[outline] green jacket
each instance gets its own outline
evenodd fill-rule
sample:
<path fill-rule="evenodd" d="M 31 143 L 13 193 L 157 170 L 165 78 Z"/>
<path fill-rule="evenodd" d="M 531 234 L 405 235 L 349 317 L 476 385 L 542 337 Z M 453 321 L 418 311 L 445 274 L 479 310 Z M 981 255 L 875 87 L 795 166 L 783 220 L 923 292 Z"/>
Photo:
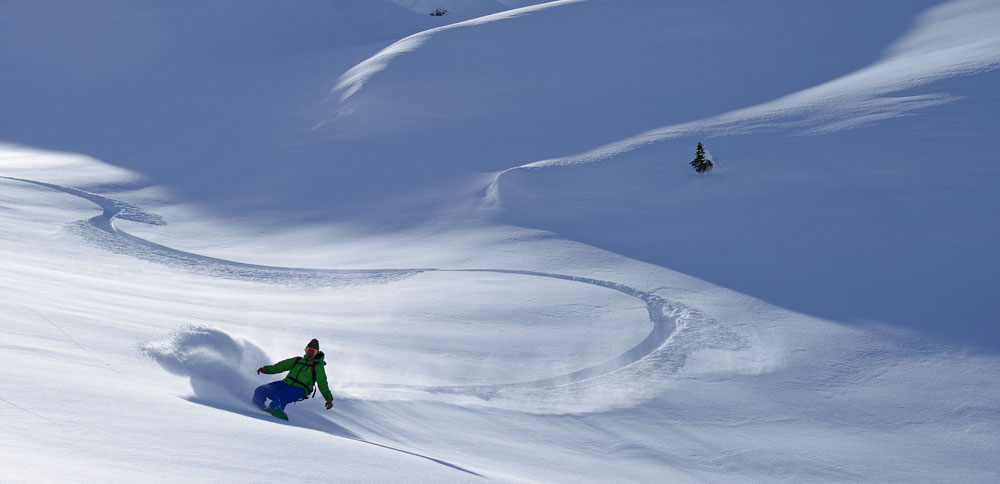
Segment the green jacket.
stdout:
<path fill-rule="evenodd" d="M 295 357 L 283 360 L 273 365 L 267 365 L 263 367 L 264 373 L 269 374 L 281 373 L 288 371 L 289 373 L 283 381 L 288 384 L 305 389 L 307 393 L 312 392 L 314 384 L 318 384 L 320 392 L 326 400 L 332 399 L 332 394 L 328 387 L 328 383 L 325 371 L 324 352 L 319 352 L 313 360 L 309 360 L 304 357 Z M 315 365 L 315 382 L 312 369 Z"/>

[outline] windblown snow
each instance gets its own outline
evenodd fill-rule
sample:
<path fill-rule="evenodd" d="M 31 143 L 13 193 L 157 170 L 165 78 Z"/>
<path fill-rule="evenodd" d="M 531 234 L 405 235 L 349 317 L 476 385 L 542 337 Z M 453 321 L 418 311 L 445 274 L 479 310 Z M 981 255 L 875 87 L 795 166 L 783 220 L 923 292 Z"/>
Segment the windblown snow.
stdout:
<path fill-rule="evenodd" d="M 1000 4 L 994 0 L 898 0 L 867 2 L 592 0 L 508 0 L 107 1 L 16 0 L 0 3 L 0 434 L 0 482 L 271 482 L 303 478 L 347 482 L 906 482 L 996 482 L 1000 477 L 1000 337 L 999 331 L 1000 203 Z M 288 406 L 288 423 L 261 412 L 249 399 L 257 386 L 279 379 L 255 369 L 300 354 L 310 338 L 319 339 L 334 398 L 332 411 L 311 398 Z M 688 166 L 700 141 L 711 153 L 715 170 L 699 176 Z"/>

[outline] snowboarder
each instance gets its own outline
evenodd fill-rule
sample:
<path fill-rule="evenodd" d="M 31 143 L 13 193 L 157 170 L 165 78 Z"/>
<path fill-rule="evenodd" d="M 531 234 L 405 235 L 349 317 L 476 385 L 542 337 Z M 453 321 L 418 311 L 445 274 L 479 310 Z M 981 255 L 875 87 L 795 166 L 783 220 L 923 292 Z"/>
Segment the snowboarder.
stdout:
<path fill-rule="evenodd" d="M 284 411 L 285 406 L 290 403 L 307 399 L 311 390 L 315 396 L 314 386 L 318 384 L 320 391 L 326 402 L 325 406 L 328 410 L 332 408 L 332 395 L 328 387 L 327 379 L 324 368 L 325 364 L 323 352 L 319 351 L 319 344 L 317 339 L 312 339 L 305 349 L 305 357 L 295 357 L 284 360 L 272 365 L 267 365 L 257 369 L 257 374 L 273 374 L 289 371 L 288 375 L 282 380 L 259 386 L 255 391 L 252 400 L 257 406 L 278 418 L 288 420 L 287 416 Z M 270 399 L 270 405 L 264 406 L 265 399 Z"/>

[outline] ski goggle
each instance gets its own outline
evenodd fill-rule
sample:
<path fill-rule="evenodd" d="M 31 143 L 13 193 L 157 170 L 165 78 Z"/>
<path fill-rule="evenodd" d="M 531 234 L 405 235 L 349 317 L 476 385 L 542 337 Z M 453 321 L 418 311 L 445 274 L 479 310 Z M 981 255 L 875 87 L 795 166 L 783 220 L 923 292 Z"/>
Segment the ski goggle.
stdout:
<path fill-rule="evenodd" d="M 306 355 L 312 356 L 316 354 L 319 351 L 315 348 L 309 347 L 308 346 L 305 350 Z"/>

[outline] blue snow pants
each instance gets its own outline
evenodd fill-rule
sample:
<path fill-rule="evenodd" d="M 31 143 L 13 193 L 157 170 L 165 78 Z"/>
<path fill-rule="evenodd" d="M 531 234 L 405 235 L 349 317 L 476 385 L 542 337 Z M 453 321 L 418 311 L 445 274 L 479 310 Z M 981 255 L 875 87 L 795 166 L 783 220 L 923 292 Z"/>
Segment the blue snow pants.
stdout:
<path fill-rule="evenodd" d="M 252 401 L 258 406 L 263 408 L 265 399 L 271 399 L 270 403 L 268 407 L 276 409 L 283 410 L 287 404 L 297 401 L 305 396 L 306 392 L 303 388 L 291 385 L 281 381 L 277 381 L 257 387 L 254 393 Z"/>

